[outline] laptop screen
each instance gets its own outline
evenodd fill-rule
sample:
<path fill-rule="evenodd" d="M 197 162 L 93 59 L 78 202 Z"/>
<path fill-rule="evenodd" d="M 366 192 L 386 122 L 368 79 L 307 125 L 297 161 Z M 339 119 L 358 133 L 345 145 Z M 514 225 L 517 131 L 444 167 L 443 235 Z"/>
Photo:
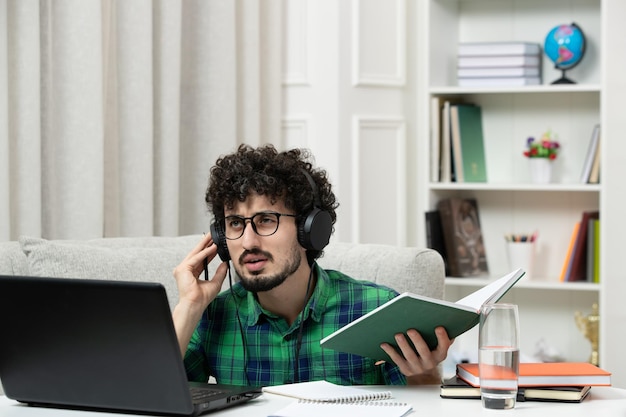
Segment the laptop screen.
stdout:
<path fill-rule="evenodd" d="M 7 396 L 20 402 L 76 408 L 112 409 L 148 413 L 190 415 L 195 413 L 164 287 L 156 283 L 29 277 L 0 277 L 0 316 L 2 320 L 3 341 L 0 345 L 0 376 Z"/>

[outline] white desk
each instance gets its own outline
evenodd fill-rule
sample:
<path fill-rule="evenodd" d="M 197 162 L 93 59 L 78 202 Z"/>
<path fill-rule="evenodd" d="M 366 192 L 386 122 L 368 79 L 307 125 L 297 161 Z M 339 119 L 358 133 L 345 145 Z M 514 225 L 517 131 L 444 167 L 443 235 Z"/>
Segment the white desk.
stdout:
<path fill-rule="evenodd" d="M 518 402 L 514 410 L 508 411 L 484 410 L 479 400 L 443 399 L 439 397 L 439 386 L 397 387 L 378 387 L 361 387 L 373 390 L 391 390 L 396 400 L 412 404 L 413 408 L 412 416 L 462 416 L 466 417 L 479 416 L 495 416 L 499 417 L 512 416 L 589 417 L 594 416 L 611 417 L 615 416 L 626 417 L 626 390 L 607 387 L 593 387 L 589 396 L 581 403 Z M 13 401 L 4 396 L 0 396 L 0 417 L 85 417 L 120 416 L 125 414 L 112 414 L 93 412 L 31 407 Z M 264 417 L 290 403 L 293 399 L 264 393 L 262 396 L 243 405 L 205 415 L 209 417 L 241 416 L 248 417 Z"/>

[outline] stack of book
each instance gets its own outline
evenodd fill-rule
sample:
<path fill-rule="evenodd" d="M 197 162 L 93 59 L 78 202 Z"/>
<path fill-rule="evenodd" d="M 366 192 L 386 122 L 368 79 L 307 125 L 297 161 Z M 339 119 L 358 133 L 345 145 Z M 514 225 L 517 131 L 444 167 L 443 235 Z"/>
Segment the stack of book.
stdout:
<path fill-rule="evenodd" d="M 586 398 L 592 386 L 611 386 L 611 373 L 589 363 L 577 362 L 555 362 L 553 363 L 520 363 L 518 385 L 519 385 L 517 401 L 544 401 L 581 402 Z M 480 398 L 480 381 L 477 363 L 463 363 L 457 365 L 457 372 L 455 376 L 445 380 L 441 386 L 440 396 L 444 398 Z"/>
<path fill-rule="evenodd" d="M 458 47 L 458 85 L 466 87 L 491 86 L 513 86 L 536 85 L 541 84 L 541 48 L 539 44 L 527 42 L 479 42 L 475 43 L 460 43 Z"/>
<path fill-rule="evenodd" d="M 564 282 L 575 281 L 599 282 L 599 244 L 600 222 L 598 209 L 589 211 L 584 211 L 580 220 L 574 224 L 560 276 L 560 281 Z"/>

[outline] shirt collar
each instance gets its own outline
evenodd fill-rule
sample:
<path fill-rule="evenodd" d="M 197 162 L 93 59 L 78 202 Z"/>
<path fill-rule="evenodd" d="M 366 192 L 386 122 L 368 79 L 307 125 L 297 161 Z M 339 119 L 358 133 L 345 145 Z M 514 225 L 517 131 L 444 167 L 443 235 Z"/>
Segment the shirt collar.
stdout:
<path fill-rule="evenodd" d="M 326 271 L 320 267 L 317 263 L 314 263 L 314 272 L 317 277 L 317 283 L 314 291 L 305 308 L 305 319 L 309 316 L 317 322 L 320 322 L 325 309 L 326 303 L 331 294 L 331 287 L 329 284 L 329 277 Z M 258 324 L 262 316 L 272 319 L 279 319 L 276 315 L 266 310 L 260 305 L 256 296 L 253 292 L 249 292 L 242 287 L 240 283 L 232 286 L 237 298 L 241 299 L 241 311 L 244 312 L 247 318 L 246 323 L 249 327 Z"/>

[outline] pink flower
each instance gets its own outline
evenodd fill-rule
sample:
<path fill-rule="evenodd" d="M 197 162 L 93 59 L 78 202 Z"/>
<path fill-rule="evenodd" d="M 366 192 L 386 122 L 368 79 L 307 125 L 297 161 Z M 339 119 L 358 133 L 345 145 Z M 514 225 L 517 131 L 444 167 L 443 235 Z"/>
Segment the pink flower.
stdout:
<path fill-rule="evenodd" d="M 550 131 L 546 131 L 542 136 L 540 140 L 537 140 L 533 137 L 527 137 L 526 144 L 527 149 L 523 153 L 525 157 L 532 158 L 546 158 L 553 160 L 557 158 L 557 153 L 560 148 L 559 142 L 551 138 L 552 136 Z"/>

